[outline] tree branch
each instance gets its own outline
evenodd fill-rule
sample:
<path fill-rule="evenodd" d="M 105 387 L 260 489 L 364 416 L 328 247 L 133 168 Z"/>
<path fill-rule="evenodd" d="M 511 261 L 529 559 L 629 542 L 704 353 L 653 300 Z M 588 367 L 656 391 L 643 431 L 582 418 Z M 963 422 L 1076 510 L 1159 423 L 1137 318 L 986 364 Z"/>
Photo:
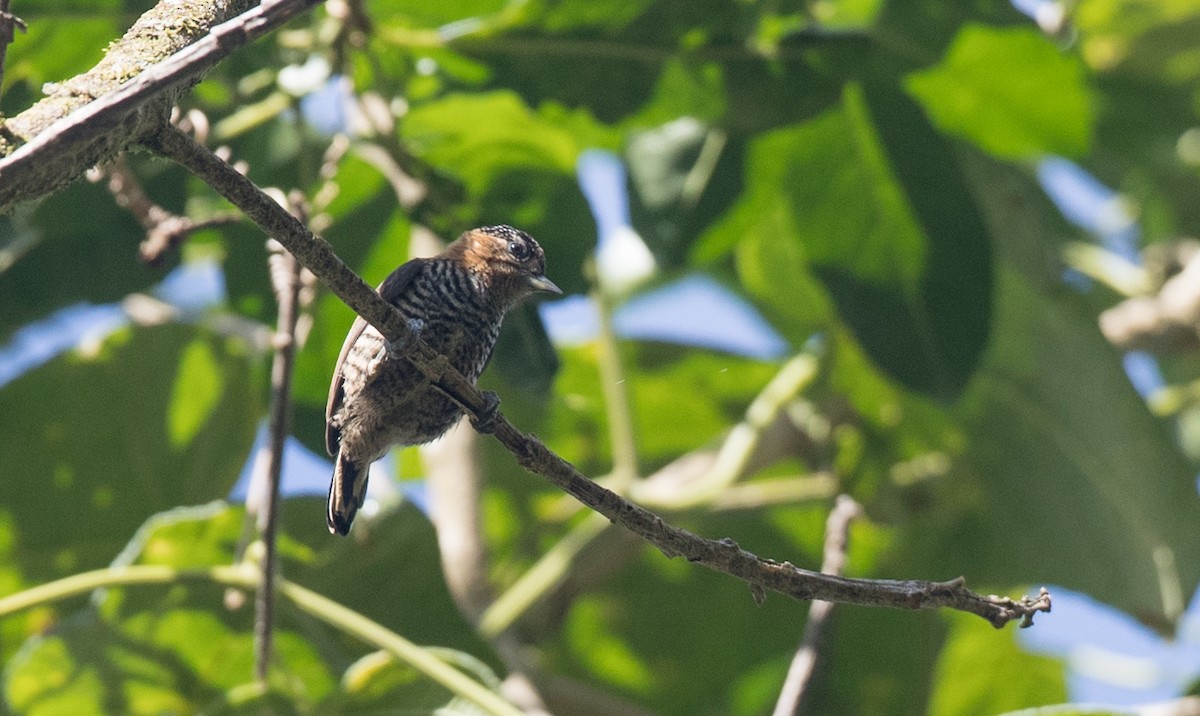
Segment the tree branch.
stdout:
<path fill-rule="evenodd" d="M 946 581 L 848 579 L 804 570 L 787 563 L 761 558 L 739 547 L 732 539 L 709 540 L 664 522 L 660 516 L 629 502 L 587 478 L 537 439 L 516 429 L 502 414 L 496 413 L 494 437 L 514 455 L 521 466 L 545 478 L 592 509 L 655 545 L 668 557 L 679 556 L 746 581 L 758 601 L 770 590 L 802 600 L 818 599 L 859 605 L 915 609 L 948 607 L 978 614 L 997 627 L 1019 618 L 1028 622 L 1034 612 L 1050 610 L 1049 594 L 1021 600 L 979 595 L 967 589 L 963 578 Z M 227 163 L 170 125 L 146 141 L 148 146 L 193 172 L 233 203 L 270 236 L 280 242 L 342 300 L 391 341 L 411 346 L 405 356 L 438 388 L 461 405 L 472 416 L 478 417 L 486 406 L 479 391 L 423 341 L 413 340 L 399 311 L 385 301 L 335 255 L 328 243 L 314 234 Z"/>
<path fill-rule="evenodd" d="M 833 603 L 817 600 L 811 604 L 800 646 L 793 658 L 774 710 L 774 716 L 791 716 L 799 713 L 816 665 L 825 627 L 832 612 Z M 845 569 L 850 523 L 861 514 L 861 506 L 852 498 L 844 494 L 839 496 L 827 519 L 822 567 L 822 572 L 838 576 Z"/>
<path fill-rule="evenodd" d="M 262 499 L 258 506 L 258 525 L 264 550 L 261 567 L 261 576 L 256 597 L 255 638 L 255 677 L 261 683 L 266 684 L 272 650 L 277 559 L 276 538 L 278 523 L 280 484 L 284 446 L 289 432 L 291 405 L 292 376 L 297 342 L 297 330 L 303 284 L 302 267 L 296 259 L 274 240 L 269 240 L 269 272 L 278 307 L 277 330 L 275 337 L 275 351 L 271 373 L 271 393 L 268 430 L 269 448 Z M 293 198 L 294 212 L 302 209 L 302 198 Z"/>
<path fill-rule="evenodd" d="M 266 0 L 255 8 L 250 0 L 209 1 L 189 0 L 182 2 L 162 2 L 142 16 L 91 71 L 55 86 L 50 96 L 3 124 L 0 154 L 8 154 L 0 163 L 0 213 L 6 213 L 18 202 L 43 196 L 81 177 L 88 168 L 108 160 L 165 124 L 175 100 L 204 74 L 233 51 L 309 10 L 321 0 Z"/>

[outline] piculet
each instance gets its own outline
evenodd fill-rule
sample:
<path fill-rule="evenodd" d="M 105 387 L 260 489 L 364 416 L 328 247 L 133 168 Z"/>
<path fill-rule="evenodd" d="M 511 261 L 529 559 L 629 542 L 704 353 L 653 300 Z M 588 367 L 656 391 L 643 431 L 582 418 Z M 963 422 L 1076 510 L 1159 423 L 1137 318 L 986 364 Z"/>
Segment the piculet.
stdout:
<path fill-rule="evenodd" d="M 382 298 L 398 308 L 408 320 L 410 329 L 473 383 L 488 364 L 506 312 L 534 292 L 562 293 L 546 275 L 544 251 L 528 233 L 503 225 L 468 230 L 436 257 L 410 260 L 392 272 L 377 289 Z M 326 410 L 326 448 L 336 460 L 328 498 L 327 525 L 332 533 L 346 535 L 366 494 L 370 465 L 394 446 L 418 445 L 437 439 L 457 422 L 463 412 L 455 402 L 429 384 L 427 378 L 373 327 L 358 317 L 348 333 L 335 366 Z M 494 413 L 498 400 L 488 392 L 489 406 L 484 421 Z"/>

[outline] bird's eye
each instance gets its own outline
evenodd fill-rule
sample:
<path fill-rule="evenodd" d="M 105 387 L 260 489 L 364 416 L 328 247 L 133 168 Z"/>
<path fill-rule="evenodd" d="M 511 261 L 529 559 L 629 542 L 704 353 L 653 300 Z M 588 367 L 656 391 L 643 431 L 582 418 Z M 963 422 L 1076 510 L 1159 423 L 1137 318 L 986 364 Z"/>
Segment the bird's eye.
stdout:
<path fill-rule="evenodd" d="M 529 257 L 530 252 L 529 248 L 525 243 L 513 241 L 508 243 L 508 249 L 512 256 L 519 261 L 523 261 Z"/>

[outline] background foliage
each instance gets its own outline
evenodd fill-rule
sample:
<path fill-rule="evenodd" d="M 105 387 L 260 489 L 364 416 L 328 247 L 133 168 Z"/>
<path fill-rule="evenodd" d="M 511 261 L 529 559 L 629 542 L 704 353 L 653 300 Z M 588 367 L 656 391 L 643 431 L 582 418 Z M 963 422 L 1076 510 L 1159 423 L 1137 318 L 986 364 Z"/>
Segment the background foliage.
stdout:
<path fill-rule="evenodd" d="M 1200 72 L 1193 45 L 1200 9 L 1188 1 L 1087 0 L 1049 35 L 1006 2 L 847 2 L 379 0 L 327 6 L 219 66 L 188 99 L 259 184 L 301 189 L 324 206 L 334 249 L 372 283 L 408 257 L 409 228 L 418 220 L 447 238 L 472 225 L 508 222 L 530 231 L 545 246 L 553 279 L 569 293 L 587 293 L 596 226 L 576 179 L 576 158 L 589 147 L 618 152 L 628 168 L 633 221 L 661 268 L 644 292 L 699 271 L 752 302 L 791 348 L 819 355 L 820 376 L 786 407 L 795 428 L 783 460 L 748 477 L 746 484 L 835 485 L 725 509 L 712 499 L 689 505 L 686 485 L 658 505 L 686 527 L 801 566 L 820 564 L 824 516 L 837 490 L 853 494 L 868 514 L 852 531 L 851 575 L 943 579 L 965 574 L 977 590 L 1013 594 L 1047 583 L 1086 593 L 1171 635 L 1200 578 L 1195 411 L 1186 397 L 1168 414 L 1152 414 L 1096 325 L 1099 312 L 1123 298 L 1109 283 L 1066 281 L 1065 249 L 1098 237 L 1066 221 L 1038 186 L 1045 157 L 1068 157 L 1123 194 L 1149 245 L 1200 232 L 1196 141 Z M 161 269 L 137 263 L 141 229 L 100 184 L 79 183 L 0 222 L 0 345 L 19 345 L 22 327 L 82 302 L 108 304 L 154 289 L 176 264 L 218 263 L 225 299 L 158 325 L 125 324 L 14 378 L 0 389 L 0 583 L 5 594 L 114 562 L 200 566 L 232 562 L 242 531 L 242 506 L 221 503 L 241 474 L 266 406 L 268 357 L 258 339 L 275 318 L 261 237 L 245 224 L 200 233 Z M 444 690 L 282 601 L 271 689 L 251 690 L 250 610 L 225 607 L 220 587 L 192 584 L 110 590 L 0 620 L 5 707 L 15 713 L 354 712 L 462 707 Z M 523 614 L 514 632 L 534 653 L 546 693 L 587 694 L 594 711 L 758 714 L 770 709 L 804 624 L 805 607 L 773 596 L 759 609 L 736 581 L 676 563 L 608 531 L 585 546 L 560 583 Z M 1066 700 L 1066 662 L 1021 650 L 1013 634 L 958 615 L 838 610 L 809 707 L 813 713 L 990 713 Z M 326 535 L 320 498 L 298 495 L 284 504 L 283 575 L 419 643 L 452 649 L 489 685 L 503 662 L 455 607 L 441 577 L 434 529 L 411 503 L 388 509 L 346 541 Z M 641 476 L 721 440 L 782 363 L 650 340 L 621 342 Z M 557 348 L 557 372 L 532 310 L 514 319 L 486 381 L 503 396 L 505 412 L 591 476 L 602 477 L 614 467 L 597 340 Z M 41 85 L 88 69 L 148 3 L 84 0 L 53 8 L 17 2 L 30 29 L 9 49 L 2 110 L 12 116 L 37 99 Z M 567 501 L 484 440 L 489 578 L 502 591 L 585 523 Z M 325 390 L 351 311 L 323 295 L 296 370 L 294 435 L 321 454 Z M 223 205 L 182 170 L 136 155 L 129 160 L 158 204 L 201 217 Z M 426 200 L 406 212 L 372 152 L 381 149 L 432 188 Z M 318 175 L 330 140 L 321 118 L 346 112 L 356 136 L 331 177 Z M 278 75 L 323 57 L 336 77 L 299 91 Z M 1186 386 L 1197 374 L 1194 352 L 1161 356 L 1167 382 Z M 421 476 L 421 457 L 411 450 L 395 457 L 403 476 Z M 364 125 L 363 106 L 391 119 Z"/>

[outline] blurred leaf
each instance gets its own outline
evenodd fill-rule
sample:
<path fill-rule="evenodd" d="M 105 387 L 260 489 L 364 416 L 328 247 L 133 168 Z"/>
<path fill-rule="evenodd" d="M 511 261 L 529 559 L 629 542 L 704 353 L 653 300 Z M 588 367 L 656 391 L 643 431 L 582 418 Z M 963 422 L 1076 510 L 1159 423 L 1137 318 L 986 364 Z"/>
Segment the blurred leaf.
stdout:
<path fill-rule="evenodd" d="M 879 43 L 890 50 L 887 62 L 894 70 L 903 71 L 935 63 L 955 37 L 961 26 L 971 21 L 1002 25 L 1029 21 L 1005 0 L 964 0 L 950 4 L 937 0 L 885 0 L 872 32 L 877 36 L 903 38 L 903 49 L 898 49 L 893 42 Z"/>
<path fill-rule="evenodd" d="M 632 367 L 631 395 L 636 415 L 636 432 L 641 459 L 651 467 L 664 464 L 677 456 L 702 446 L 719 437 L 727 427 L 741 419 L 749 403 L 778 370 L 777 364 L 662 344 L 648 343 L 638 345 Z"/>
<path fill-rule="evenodd" d="M 655 254 L 658 264 L 665 270 L 686 264 L 690 247 L 712 221 L 727 211 L 742 189 L 744 152 L 741 144 L 719 129 L 687 116 L 655 128 L 631 134 L 624 156 L 629 175 L 632 221 Z"/>
<path fill-rule="evenodd" d="M 1104 341 L 1090 314 L 1068 295 L 1042 293 L 1010 269 L 1000 273 L 996 335 L 979 375 L 957 410 L 971 434 L 969 456 L 983 492 L 974 516 L 957 535 L 945 535 L 949 545 L 968 547 L 969 555 L 954 549 L 942 551 L 942 562 L 949 571 L 960 571 L 994 584 L 1055 582 L 1090 594 L 1131 613 L 1161 618 L 1168 603 L 1192 593 L 1200 581 L 1200 564 L 1186 556 L 1200 552 L 1200 525 L 1181 506 L 1195 501 L 1194 471 L 1184 462 L 1165 427 L 1153 418 L 1124 375 L 1119 357 Z"/>
<path fill-rule="evenodd" d="M 107 44 L 126 30 L 117 11 L 120 2 L 101 0 L 96 2 L 78 2 L 72 12 L 64 12 L 63 3 L 27 3 L 15 8 L 15 13 L 26 21 L 27 32 L 17 32 L 6 54 L 5 72 L 4 115 L 14 116 L 43 97 L 43 85 L 48 82 L 59 82 L 86 71 L 99 61 Z M 13 94 L 14 84 L 19 91 Z"/>
<path fill-rule="evenodd" d="M 5 693 L 15 714 L 93 713 L 173 713 L 207 710 L 220 714 L 313 713 L 367 713 L 384 706 L 427 714 L 454 702 L 454 696 L 406 666 L 390 662 L 365 671 L 359 661 L 339 689 L 338 674 L 364 646 L 343 644 L 329 630 L 282 599 L 278 605 L 270 692 L 246 688 L 253 672 L 253 610 L 247 605 L 231 609 L 221 606 L 229 596 L 224 587 L 202 582 L 105 590 L 92 605 L 29 643 L 6 670 Z M 419 615 L 417 630 L 440 640 L 447 635 L 445 617 L 462 624 L 442 584 L 430 530 L 394 529 L 400 523 L 422 523 L 411 506 L 372 524 L 372 540 L 387 535 L 388 554 L 427 555 L 424 564 L 398 579 L 349 580 L 334 565 L 357 561 L 337 558 L 320 569 L 332 580 L 355 594 L 373 593 L 379 607 L 370 617 L 396 625 L 396 604 L 408 603 L 400 612 Z M 244 511 L 215 504 L 204 507 L 179 509 L 153 517 L 126 551 L 126 558 L 133 563 L 196 567 L 230 562 L 241 535 Z M 314 548 L 284 534 L 281 543 L 285 574 L 304 580 L 305 563 L 313 564 Z M 488 668 L 469 655 L 448 651 L 442 656 L 498 682 Z M 348 540 L 332 540 L 322 526 L 310 534 L 329 548 L 363 550 Z M 289 501 L 284 508 L 316 502 Z"/>
<path fill-rule="evenodd" d="M 738 259 L 743 278 L 756 294 L 792 323 L 819 327 L 824 308 L 820 290 L 809 277 L 818 276 L 844 319 L 873 361 L 908 387 L 945 399 L 957 394 L 972 374 L 986 339 L 990 317 L 991 268 L 986 229 L 952 155 L 913 105 L 893 89 L 848 87 L 842 107 L 795 128 L 771 132 L 755 142 L 746 166 L 747 195 L 719 230 L 704 241 L 709 250 L 739 240 Z"/>
<path fill-rule="evenodd" d="M 750 55 L 728 59 L 721 63 L 726 95 L 726 112 L 721 123 L 735 133 L 752 134 L 811 119 L 836 106 L 841 96 L 844 75 L 833 72 L 830 68 L 849 69 L 859 64 L 866 56 L 868 45 L 856 37 L 844 42 L 821 48 L 794 48 L 800 57 L 789 57 L 787 61 L 773 61 Z"/>
<path fill-rule="evenodd" d="M 324 500 L 297 498 L 282 502 L 279 549 L 282 573 L 290 580 L 361 613 L 413 641 L 486 655 L 490 653 L 463 619 L 448 592 L 441 571 L 435 535 L 429 521 L 409 502 L 356 526 L 353 538 L 334 538 L 324 524 Z M 162 564 L 180 567 L 230 563 L 240 538 L 244 513 L 240 508 L 211 506 L 203 508 L 188 508 L 157 516 L 133 549 L 139 563 Z M 335 634 L 306 617 L 298 617 L 304 639 L 317 649 L 322 663 L 340 671 L 368 650 L 367 646 Z"/>
<path fill-rule="evenodd" d="M 0 273 L 0 304 L 5 308 L 0 314 L 0 339 L 26 323 L 44 317 L 54 310 L 83 301 L 95 304 L 117 301 L 130 293 L 146 290 L 166 274 L 166 269 L 149 269 L 137 260 L 137 247 L 144 233 L 130 214 L 117 206 L 110 194 L 101 185 L 79 182 L 41 202 L 26 218 L 37 241 L 12 266 Z"/>
<path fill-rule="evenodd" d="M 551 33 L 580 28 L 608 31 L 617 31 L 628 27 L 630 23 L 654 9 L 657 4 L 654 0 L 560 0 L 556 2 L 543 2 L 530 3 L 537 9 L 527 13 L 535 17 L 538 25 Z"/>
<path fill-rule="evenodd" d="M 16 527 L 22 571 L 35 581 L 105 565 L 149 515 L 176 505 L 208 501 L 225 495 L 234 483 L 248 453 L 262 409 L 253 366 L 237 341 L 217 339 L 189 326 L 169 325 L 163 327 L 126 329 L 107 340 L 96 358 L 66 355 L 18 379 L 0 391 L 0 415 L 22 415 L 21 421 L 0 432 L 0 470 L 10 486 L 0 505 Z M 178 381 L 196 378 L 179 362 L 182 355 L 199 352 L 206 354 L 211 406 L 188 417 L 188 440 L 170 430 L 169 398 Z"/>
<path fill-rule="evenodd" d="M 455 94 L 414 108 L 402 124 L 402 132 L 414 151 L 441 170 L 463 181 L 471 195 L 470 205 L 462 207 L 459 229 L 481 224 L 508 223 L 530 231 L 542 245 L 548 258 L 548 273 L 568 293 L 588 290 L 581 267 L 591 250 L 595 230 L 587 205 L 575 182 L 575 163 L 578 153 L 588 147 L 615 147 L 618 135 L 582 111 L 568 111 L 551 103 L 532 111 L 512 92 L 491 92 L 479 94 Z"/>
<path fill-rule="evenodd" d="M 850 316 L 848 322 L 872 358 L 907 385 L 942 399 L 955 396 L 971 376 L 986 342 L 991 318 L 992 266 L 988 230 L 952 151 L 932 129 L 922 111 L 900 92 L 886 85 L 867 85 L 865 106 L 884 155 L 870 157 L 870 139 L 860 135 L 863 162 L 887 161 L 896 186 L 881 190 L 881 214 L 911 212 L 922 249 L 906 244 L 923 264 L 911 274 L 905 266 L 894 279 L 907 304 L 902 322 L 913 321 L 913 333 L 907 335 L 886 324 L 888 308 L 855 296 L 847 299 L 833 288 L 843 315 L 882 309 L 885 314 L 867 317 L 867 328 Z M 857 282 L 863 278 L 858 262 L 875 260 L 845 247 L 838 252 L 838 272 L 849 271 Z M 886 237 L 876 234 L 860 244 L 861 249 L 887 256 L 898 248 L 877 243 Z M 832 232 L 819 236 L 832 249 L 839 243 Z M 848 109 L 857 115 L 853 92 L 847 95 Z M 893 254 L 899 268 L 912 258 Z M 897 197 L 908 204 L 902 209 L 891 204 Z M 872 130 L 860 124 L 854 131 L 866 134 Z M 889 170 L 873 165 L 871 173 Z M 899 356 L 907 348 L 916 355 Z M 819 272 L 828 272 L 818 259 Z M 855 124 L 868 118 L 856 117 Z M 899 340 L 900 351 L 892 341 Z"/>
<path fill-rule="evenodd" d="M 1195 45 L 1178 43 L 1192 33 L 1200 17 L 1200 7 L 1190 0 L 1100 0 L 1079 6 L 1071 15 L 1079 29 L 1083 57 L 1097 70 L 1121 69 L 1151 83 L 1180 81 L 1190 74 L 1193 79 L 1198 68 L 1186 55 Z"/>
<path fill-rule="evenodd" d="M 778 370 L 777 364 L 659 343 L 638 343 L 625 346 L 622 352 L 630 375 L 628 382 L 643 468 L 652 470 L 684 452 L 706 445 L 743 416 L 746 406 Z M 587 474 L 600 474 L 609 469 L 608 423 L 604 414 L 604 403 L 597 380 L 599 368 L 594 346 L 558 349 L 562 367 L 557 376 L 545 425 L 539 431 L 550 446 Z M 518 411 L 512 419 L 520 421 L 526 414 Z"/>
<path fill-rule="evenodd" d="M 1166 604 L 1188 599 L 1200 579 L 1200 564 L 1183 556 L 1200 550 L 1200 529 L 1191 513 L 1195 498 L 1194 469 L 1183 459 L 1166 425 L 1153 418 L 1124 373 L 1119 354 L 1102 339 L 1088 298 L 1068 292 L 1061 283 L 1058 249 L 1062 223 L 1024 173 L 976 155 L 968 164 L 973 181 L 991 190 L 981 194 L 999 257 L 995 324 L 991 341 L 977 376 L 952 413 L 967 434 L 964 468 L 953 489 L 962 514 L 941 522 L 938 530 L 915 525 L 903 542 L 923 554 L 921 564 L 940 565 L 947 576 L 965 574 L 976 586 L 1056 583 L 1085 592 L 1128 612 L 1161 624 Z"/>
<path fill-rule="evenodd" d="M 572 0 L 568 2 L 532 2 L 524 9 L 521 25 L 498 39 L 462 44 L 461 51 L 488 63 L 493 72 L 492 86 L 515 89 L 531 106 L 550 101 L 575 109 L 584 109 L 602 121 L 613 123 L 637 111 L 652 96 L 662 65 L 678 46 L 680 36 L 692 30 L 693 26 L 734 20 L 739 8 L 722 0 L 703 0 L 689 3 L 689 13 L 671 12 L 668 3 L 640 0 L 636 2 Z"/>
<path fill-rule="evenodd" d="M 210 346 L 203 342 L 194 341 L 185 348 L 181 356 L 178 372 L 173 386 L 167 415 L 169 439 L 173 447 L 179 448 L 191 441 L 206 422 L 220 397 L 219 392 L 222 386 L 222 380 L 216 358 Z"/>
<path fill-rule="evenodd" d="M 929 711 L 930 716 L 954 716 L 987 715 L 1066 700 L 1065 667 L 1061 661 L 1024 652 L 1016 643 L 1015 630 L 1010 628 L 999 632 L 975 616 L 960 613 L 944 615 L 951 627 L 948 639 L 939 656 Z"/>
<path fill-rule="evenodd" d="M 769 712 L 803 632 L 808 605 L 773 593 L 757 607 L 741 582 L 681 560 L 671 560 L 615 529 L 581 555 L 562 594 L 575 597 L 561 627 L 553 621 L 546 652 L 555 668 L 601 684 L 655 712 L 704 715 L 735 714 L 747 716 Z M 819 669 L 812 714 L 873 713 L 922 714 L 923 684 L 939 644 L 935 614 L 905 614 L 902 620 L 892 611 L 846 608 L 837 612 L 821 655 L 838 669 Z M 682 525 L 708 536 L 730 536 L 747 549 L 812 569 L 819 565 L 826 506 L 780 506 L 764 511 L 704 515 L 682 520 Z M 851 549 L 869 564 L 880 545 L 854 541 Z M 693 624 L 704 615 L 721 615 L 698 629 Z M 720 659 L 695 659 L 694 654 L 720 654 Z M 556 599 L 549 599 L 547 609 L 557 618 Z"/>
<path fill-rule="evenodd" d="M 653 683 L 652 670 L 630 648 L 626 641 L 613 631 L 610 624 L 611 614 L 606 614 L 615 605 L 595 599 L 585 599 L 576 604 L 564 634 L 573 651 L 584 667 L 601 679 L 629 691 L 645 693 L 651 690 Z"/>
<path fill-rule="evenodd" d="M 448 23 L 459 22 L 475 17 L 486 17 L 493 13 L 500 12 L 508 4 L 508 0 L 449 0 L 437 3 L 413 2 L 409 0 L 382 0 L 372 4 L 372 19 L 381 23 L 398 25 L 404 27 L 435 27 Z"/>
<path fill-rule="evenodd" d="M 556 351 L 561 367 L 556 376 L 542 423 L 533 422 L 538 417 L 531 405 L 513 406 L 512 420 L 518 424 L 537 424 L 539 433 L 550 447 L 587 474 L 596 474 L 608 469 L 609 455 L 607 429 L 603 408 L 603 401 L 597 381 L 598 370 L 595 347 L 591 345 L 576 347 L 561 347 Z M 504 472 L 512 471 L 510 454 L 501 450 L 495 456 L 510 465 Z M 519 477 L 522 483 L 528 483 L 523 474 Z"/>
<path fill-rule="evenodd" d="M 526 305 L 507 313 L 502 330 L 495 347 L 489 373 L 499 375 L 507 382 L 520 390 L 524 398 L 541 403 L 549 394 L 560 362 L 534 305 Z"/>
<path fill-rule="evenodd" d="M 654 127 L 684 117 L 707 122 L 717 120 L 727 111 L 723 74 L 718 63 L 687 62 L 680 58 L 673 58 L 666 61 L 659 76 L 650 101 L 626 122 L 632 127 Z"/>
<path fill-rule="evenodd" d="M 427 161 L 453 172 L 474 193 L 480 193 L 501 172 L 519 167 L 550 169 L 573 175 L 576 156 L 581 149 L 602 139 L 603 135 L 599 128 L 590 129 L 591 137 L 583 140 L 563 126 L 531 110 L 512 92 L 495 92 L 481 95 L 458 94 L 415 107 L 403 123 L 403 135 Z M 576 121 L 572 127 L 581 127 Z"/>
<path fill-rule="evenodd" d="M 352 538 L 331 537 L 324 522 L 325 500 L 297 499 L 288 501 L 282 517 L 284 531 L 293 547 L 284 573 L 291 580 L 363 614 L 416 643 L 464 651 L 495 665 L 491 652 L 461 615 L 445 586 L 434 528 L 420 511 L 407 502 L 369 522 L 357 523 Z M 325 661 L 343 668 L 365 651 L 363 646 L 348 639 L 323 639 L 320 643 Z"/>
<path fill-rule="evenodd" d="M 1191 199 L 1200 193 L 1200 178 L 1188 139 L 1195 138 L 1196 104 L 1200 91 L 1200 63 L 1196 63 L 1190 39 L 1200 30 L 1200 8 L 1189 2 L 1144 3 L 1114 0 L 1092 4 L 1076 13 L 1084 59 L 1096 70 L 1094 82 L 1098 92 L 1095 146 L 1100 149 L 1089 157 L 1088 168 L 1128 197 L 1140 209 L 1138 218 L 1144 236 L 1153 241 L 1166 237 L 1200 234 L 1200 203 Z"/>
<path fill-rule="evenodd" d="M 253 665 L 252 608 L 230 610 L 222 607 L 224 588 L 214 584 L 193 583 L 104 590 L 92 605 L 57 625 L 47 636 L 34 638 L 6 670 L 6 692 L 14 712 L 26 714 L 57 713 L 70 702 L 70 713 L 187 713 L 222 704 L 219 713 L 245 713 L 228 699 L 227 692 L 251 680 Z M 198 556 L 211 556 L 215 547 L 228 560 L 241 528 L 241 511 L 212 506 L 156 516 L 132 548 L 132 557 L 142 548 L 154 556 L 146 562 L 176 566 L 205 566 L 210 563 L 193 559 Z M 281 607 L 275 641 L 275 676 L 286 675 L 294 698 L 311 700 L 331 690 L 334 682 L 310 643 L 296 632 L 290 610 Z"/>
<path fill-rule="evenodd" d="M 575 576 L 585 584 L 595 584 L 597 571 L 604 575 L 603 583 L 576 597 L 560 631 L 546 647 L 548 663 L 557 670 L 586 679 L 656 712 L 704 715 L 763 713 L 762 705 L 775 697 L 787 664 L 786 654 L 793 652 L 803 628 L 804 605 L 789 599 L 769 597 L 763 606 L 757 607 L 743 584 L 694 565 L 674 563 L 634 542 L 631 557 L 629 540 L 614 539 L 594 546 L 582 558 Z M 772 680 L 762 685 L 768 693 L 748 693 L 738 679 L 729 678 L 769 660 L 775 668 Z M 745 545 L 750 533 L 761 534 L 746 520 L 733 536 Z M 700 614 L 721 615 L 699 630 L 690 626 Z M 720 659 L 695 659 L 694 654 L 720 654 Z M 733 710 L 735 700 L 752 706 L 751 710 Z M 802 555 L 791 554 L 793 562 L 807 564 Z M 709 521 L 706 530 L 719 529 Z"/>
<path fill-rule="evenodd" d="M 1092 115 L 1090 98 L 1081 62 L 1055 47 L 1044 35 L 1033 29 L 995 29 L 970 23 L 962 28 L 941 64 L 908 76 L 906 88 L 921 101 L 933 120 L 942 130 L 965 137 L 996 156 L 1018 158 L 1047 154 L 1078 156 L 1087 153 L 1091 137 Z"/>

